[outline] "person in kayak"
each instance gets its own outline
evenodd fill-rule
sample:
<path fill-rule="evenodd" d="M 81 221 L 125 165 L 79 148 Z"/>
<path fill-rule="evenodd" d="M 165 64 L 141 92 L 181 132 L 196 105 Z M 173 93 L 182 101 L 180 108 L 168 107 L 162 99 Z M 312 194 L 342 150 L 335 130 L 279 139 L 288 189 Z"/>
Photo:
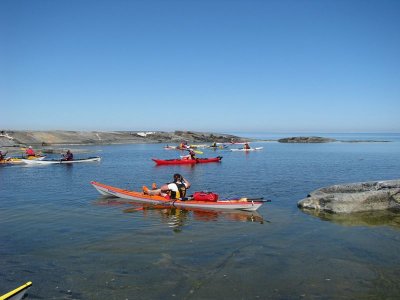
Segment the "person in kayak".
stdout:
<path fill-rule="evenodd" d="M 188 149 L 189 153 L 188 155 L 182 156 L 180 157 L 184 160 L 195 160 L 197 159 L 196 154 L 192 149 Z"/>
<path fill-rule="evenodd" d="M 192 149 L 189 149 L 189 151 L 190 159 L 194 160 L 197 159 L 196 154 Z"/>
<path fill-rule="evenodd" d="M 160 189 L 156 189 L 156 186 L 153 182 L 153 188 L 151 191 L 148 187 L 144 186 L 143 187 L 143 192 L 144 194 L 153 195 L 160 195 L 164 197 L 168 195 L 172 199 L 180 199 L 185 197 L 186 195 L 186 191 L 190 188 L 191 184 L 188 180 L 181 175 L 177 173 L 173 175 L 173 182 L 167 183 L 163 185 Z"/>
<path fill-rule="evenodd" d="M 3 153 L 2 152 L 1 150 L 0 153 L 0 161 L 5 160 L 5 155 L 6 157 L 7 152 Z"/>
<path fill-rule="evenodd" d="M 248 143 L 246 142 L 244 145 L 244 149 L 248 150 L 249 148 L 250 150 L 250 147 Z"/>
<path fill-rule="evenodd" d="M 28 158 L 31 156 L 34 156 L 32 157 L 36 156 L 36 154 L 34 150 L 33 151 L 32 146 L 29 146 L 28 149 L 26 149 L 25 153 Z"/>
<path fill-rule="evenodd" d="M 64 153 L 62 160 L 65 161 L 72 161 L 73 159 L 73 153 L 69 150 L 68 149 L 65 155 Z"/>
<path fill-rule="evenodd" d="M 183 150 L 190 148 L 189 147 L 186 141 L 182 141 L 179 146 L 178 149 Z"/>

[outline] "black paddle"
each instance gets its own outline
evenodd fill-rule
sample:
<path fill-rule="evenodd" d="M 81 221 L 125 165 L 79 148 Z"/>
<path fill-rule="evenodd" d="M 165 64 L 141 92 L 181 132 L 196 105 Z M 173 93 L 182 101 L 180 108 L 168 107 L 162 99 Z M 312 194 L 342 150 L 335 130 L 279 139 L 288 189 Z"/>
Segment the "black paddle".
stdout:
<path fill-rule="evenodd" d="M 262 202 L 271 202 L 271 200 L 269 199 L 264 200 L 264 198 L 262 197 L 260 198 L 247 198 L 247 201 L 251 201 Z"/>

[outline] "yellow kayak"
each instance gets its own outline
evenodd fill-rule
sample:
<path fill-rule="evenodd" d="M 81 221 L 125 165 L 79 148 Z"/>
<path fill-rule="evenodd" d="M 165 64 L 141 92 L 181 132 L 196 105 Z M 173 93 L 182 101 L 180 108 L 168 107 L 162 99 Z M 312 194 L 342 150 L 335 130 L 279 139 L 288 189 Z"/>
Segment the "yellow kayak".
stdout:
<path fill-rule="evenodd" d="M 0 160 L 0 164 L 19 164 L 24 163 L 23 159 L 34 160 L 42 160 L 46 157 L 44 156 L 30 156 L 26 158 L 8 157 L 4 158 L 6 159 Z"/>
<path fill-rule="evenodd" d="M 0 295 L 0 300 L 19 300 L 23 298 L 28 289 L 32 286 L 32 282 L 29 281 L 23 285 L 1 296 Z"/>

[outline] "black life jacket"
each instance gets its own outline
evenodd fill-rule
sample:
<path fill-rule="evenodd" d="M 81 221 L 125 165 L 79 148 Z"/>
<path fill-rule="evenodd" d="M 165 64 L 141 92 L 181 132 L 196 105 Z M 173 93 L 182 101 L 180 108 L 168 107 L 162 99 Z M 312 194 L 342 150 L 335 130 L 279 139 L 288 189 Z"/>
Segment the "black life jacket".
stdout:
<path fill-rule="evenodd" d="M 177 199 L 184 198 L 186 194 L 186 191 L 187 189 L 185 184 L 180 182 L 171 182 L 177 186 L 178 191 L 171 191 L 171 193 L 170 197 L 173 199 Z"/>

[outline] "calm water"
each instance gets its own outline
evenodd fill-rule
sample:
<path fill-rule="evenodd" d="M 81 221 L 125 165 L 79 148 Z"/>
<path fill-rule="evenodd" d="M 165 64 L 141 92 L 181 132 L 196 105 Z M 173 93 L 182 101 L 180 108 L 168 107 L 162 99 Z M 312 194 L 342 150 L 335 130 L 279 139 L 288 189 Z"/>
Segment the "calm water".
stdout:
<path fill-rule="evenodd" d="M 119 145 L 95 147 L 81 146 L 91 152 L 80 156 L 99 155 L 104 159 L 99 163 L 30 167 L 14 166 L 0 167 L 0 294 L 30 280 L 34 284 L 29 293 L 29 299 L 316 299 L 397 299 L 400 292 L 400 214 L 384 212 L 343 216 L 307 213 L 298 209 L 296 204 L 312 190 L 325 186 L 339 183 L 400 178 L 400 135 L 389 135 L 390 143 L 283 144 L 272 142 L 253 144 L 264 147 L 264 151 L 249 153 L 204 150 L 204 156 L 223 155 L 223 161 L 219 164 L 156 167 L 150 157 L 169 158 L 179 156 L 179 152 L 162 150 L 162 145 Z M 137 206 L 100 197 L 88 182 L 94 180 L 125 188 L 138 189 L 144 184 L 168 182 L 174 172 L 180 172 L 192 182 L 192 190 L 215 190 L 222 197 L 244 196 L 253 197 L 262 196 L 273 201 L 259 208 L 259 214 L 209 212 L 170 210 L 135 210 Z"/>

